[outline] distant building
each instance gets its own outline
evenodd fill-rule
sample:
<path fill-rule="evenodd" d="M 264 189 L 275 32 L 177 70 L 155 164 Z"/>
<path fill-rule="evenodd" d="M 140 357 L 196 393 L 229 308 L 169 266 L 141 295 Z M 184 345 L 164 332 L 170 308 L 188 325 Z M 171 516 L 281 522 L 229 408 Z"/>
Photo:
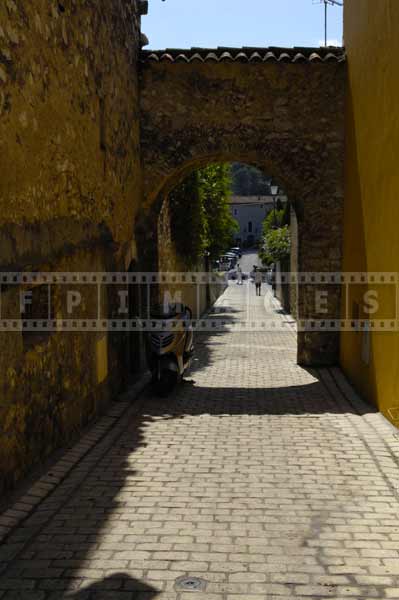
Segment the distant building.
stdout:
<path fill-rule="evenodd" d="M 279 201 L 285 206 L 288 198 L 284 195 L 279 195 L 273 196 L 269 195 L 267 196 L 232 196 L 230 201 L 231 213 L 234 218 L 239 223 L 239 231 L 235 232 L 235 242 L 240 245 L 247 246 L 251 246 L 261 239 L 262 235 L 262 227 L 263 221 L 277 203 Z"/>

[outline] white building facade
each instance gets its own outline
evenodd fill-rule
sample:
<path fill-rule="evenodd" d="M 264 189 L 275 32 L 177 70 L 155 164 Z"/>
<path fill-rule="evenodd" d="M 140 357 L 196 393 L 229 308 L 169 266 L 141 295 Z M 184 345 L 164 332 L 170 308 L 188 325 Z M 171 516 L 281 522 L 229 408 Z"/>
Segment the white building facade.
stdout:
<path fill-rule="evenodd" d="M 235 244 L 245 247 L 250 247 L 257 243 L 262 237 L 262 228 L 263 222 L 266 217 L 278 203 L 285 206 L 288 198 L 284 195 L 270 196 L 231 196 L 230 203 L 231 214 L 238 223 L 239 227 L 239 231 L 235 232 Z"/>

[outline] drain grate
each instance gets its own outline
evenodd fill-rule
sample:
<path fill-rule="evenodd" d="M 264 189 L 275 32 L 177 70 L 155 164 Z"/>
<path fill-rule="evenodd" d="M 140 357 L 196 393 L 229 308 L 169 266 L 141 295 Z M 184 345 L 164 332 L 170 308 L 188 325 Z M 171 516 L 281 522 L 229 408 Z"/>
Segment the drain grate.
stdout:
<path fill-rule="evenodd" d="M 184 576 L 177 579 L 175 585 L 175 590 L 188 591 L 205 591 L 206 587 L 206 582 L 203 580 L 197 577 Z"/>

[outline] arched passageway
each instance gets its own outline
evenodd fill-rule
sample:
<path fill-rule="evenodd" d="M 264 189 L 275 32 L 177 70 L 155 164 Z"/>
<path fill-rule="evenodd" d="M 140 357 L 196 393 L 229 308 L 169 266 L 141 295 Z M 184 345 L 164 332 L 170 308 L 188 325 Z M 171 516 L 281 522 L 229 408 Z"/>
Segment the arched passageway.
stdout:
<path fill-rule="evenodd" d="M 341 249 L 343 206 L 343 189 L 345 64 L 343 50 L 327 51 L 300 50 L 274 51 L 264 49 L 230 52 L 221 49 L 215 52 L 182 51 L 143 53 L 141 73 L 141 139 L 144 174 L 144 212 L 149 216 L 159 202 L 190 170 L 208 163 L 238 161 L 250 164 L 271 175 L 281 183 L 295 207 L 298 223 L 298 272 L 303 273 L 339 273 L 341 268 Z M 325 320 L 338 320 L 340 315 L 340 285 L 311 284 L 309 276 L 298 288 L 298 317 L 304 326 L 298 337 L 298 360 L 302 365 L 331 364 L 337 361 L 339 334 L 335 331 L 324 332 L 311 329 L 311 320 L 321 318 L 317 311 L 317 298 L 326 293 L 323 314 Z"/>

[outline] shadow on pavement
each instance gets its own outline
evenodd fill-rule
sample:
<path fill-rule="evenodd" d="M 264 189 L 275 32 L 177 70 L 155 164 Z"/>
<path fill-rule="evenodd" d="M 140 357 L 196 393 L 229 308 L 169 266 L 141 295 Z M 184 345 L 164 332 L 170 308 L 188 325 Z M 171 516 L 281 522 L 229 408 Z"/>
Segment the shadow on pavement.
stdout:
<path fill-rule="evenodd" d="M 73 600 L 149 600 L 155 599 L 159 592 L 150 586 L 121 572 L 105 578 L 93 584 L 83 588 L 75 593 L 70 593 L 63 597 Z"/>
<path fill-rule="evenodd" d="M 0 552 L 0 569 L 2 560 L 5 568 L 0 577 L 0 600 L 45 600 L 66 597 L 78 600 L 94 599 L 99 600 L 137 599 L 150 600 L 163 592 L 145 577 L 148 567 L 147 551 L 142 551 L 142 558 L 113 559 L 114 553 L 136 551 L 140 555 L 143 543 L 149 543 L 150 536 L 140 528 L 140 519 L 145 513 L 136 512 L 132 503 L 130 508 L 132 523 L 121 527 L 121 517 L 126 518 L 126 498 L 135 496 L 141 480 L 145 480 L 145 473 L 135 471 L 135 458 L 149 442 L 148 428 L 158 421 L 173 420 L 205 414 L 218 416 L 241 415 L 305 415 L 310 418 L 326 413 L 339 414 L 356 412 L 348 403 L 335 401 L 326 392 L 323 384 L 314 372 L 302 371 L 306 384 L 285 386 L 273 379 L 273 373 L 278 373 L 278 360 L 270 377 L 270 387 L 261 386 L 255 378 L 251 386 L 207 377 L 208 384 L 200 383 L 204 371 L 218 361 L 221 373 L 228 354 L 226 344 L 234 345 L 229 336 L 225 342 L 224 331 L 198 335 L 197 361 L 188 375 L 194 382 L 184 382 L 168 400 L 156 398 L 150 389 L 144 394 L 142 410 L 123 423 L 123 430 L 106 446 L 97 445 L 44 502 L 40 503 L 30 519 L 16 529 Z M 237 352 L 229 355 L 238 362 L 263 351 L 253 347 L 258 343 L 267 350 L 268 342 L 247 333 L 237 339 Z M 295 363 L 295 345 L 292 341 L 292 331 L 275 335 L 273 343 L 278 345 L 279 336 L 290 336 L 291 343 L 286 350 L 283 343 L 278 351 L 283 353 L 286 364 Z M 226 313 L 222 318 L 234 321 L 234 309 L 225 307 Z M 103 553 L 100 549 L 103 536 L 107 536 L 108 550 Z M 196 430 L 191 421 L 193 436 Z M 78 478 L 83 471 L 85 478 Z M 144 506 L 142 499 L 137 506 Z M 377 412 L 373 407 L 368 412 Z"/>

